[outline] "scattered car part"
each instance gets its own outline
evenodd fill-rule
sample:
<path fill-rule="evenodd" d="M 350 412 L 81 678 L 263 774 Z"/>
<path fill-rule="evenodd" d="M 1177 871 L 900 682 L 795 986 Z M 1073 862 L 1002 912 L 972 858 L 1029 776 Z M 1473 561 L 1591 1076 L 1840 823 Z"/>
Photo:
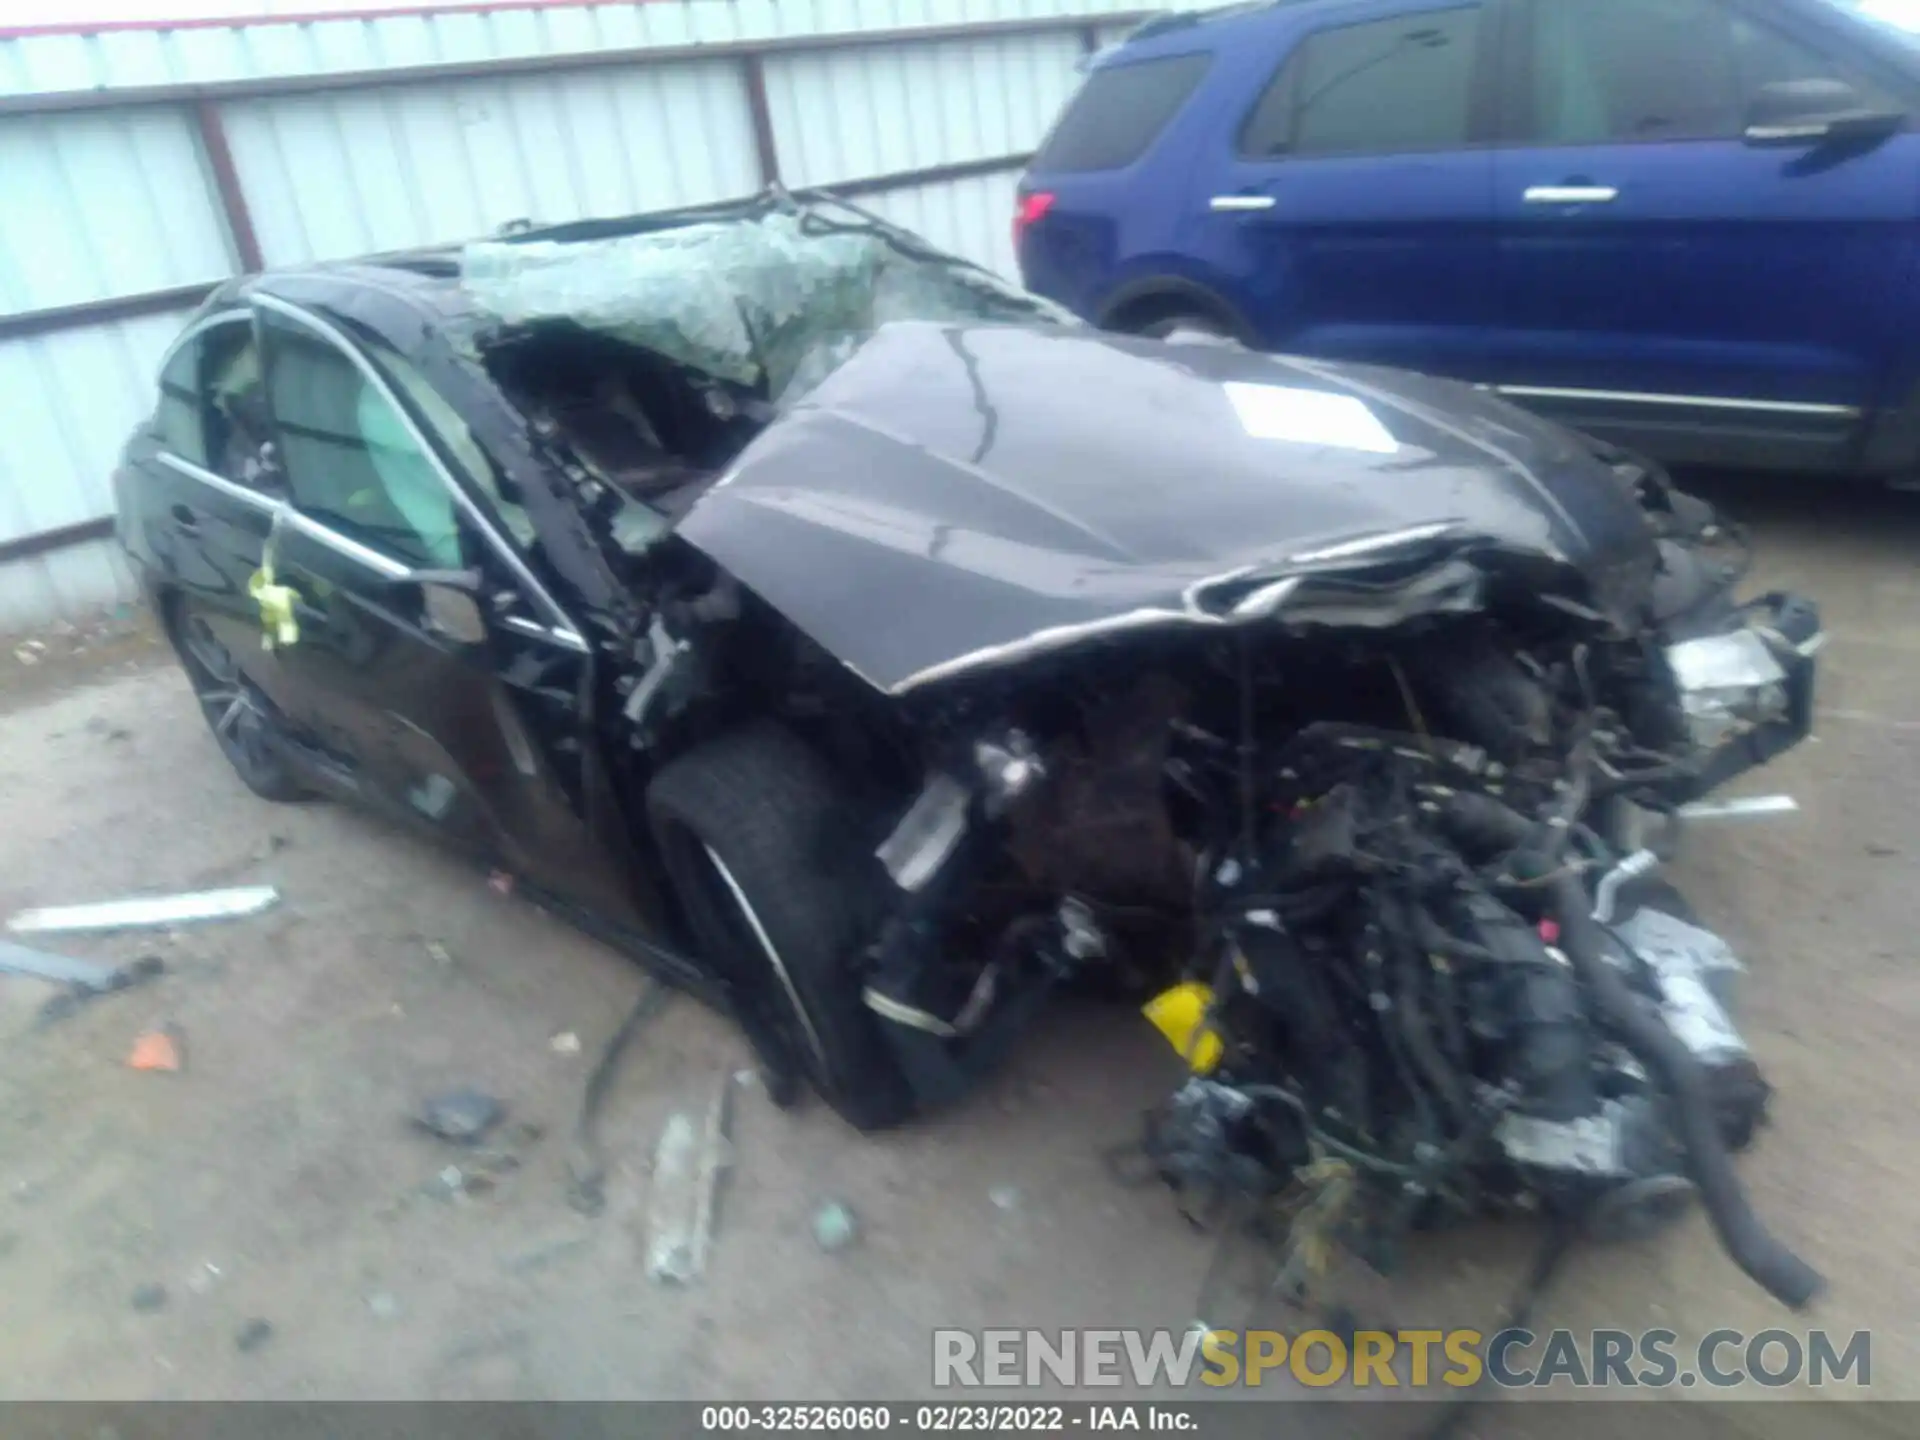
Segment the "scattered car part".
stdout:
<path fill-rule="evenodd" d="M 151 955 L 115 964 L 85 961 L 35 950 L 0 940 L 0 970 L 53 982 L 90 994 L 103 994 L 125 988 L 164 972 L 164 959 Z"/>
<path fill-rule="evenodd" d="M 607 1042 L 586 1081 L 576 1118 L 571 1150 L 568 1159 L 569 1178 L 568 1201 L 574 1209 L 588 1215 L 599 1215 L 604 1209 L 605 1161 L 598 1135 L 599 1114 L 622 1056 L 638 1033 L 655 1017 L 672 997 L 673 991 L 659 980 L 650 978 L 624 1020 Z"/>
<path fill-rule="evenodd" d="M 10 917 L 7 927 L 16 933 L 48 933 L 115 930 L 168 926 L 253 915 L 270 908 L 280 900 L 279 891 L 274 886 L 252 886 L 27 910 Z"/>
<path fill-rule="evenodd" d="M 178 1073 L 185 1068 L 185 1034 L 179 1026 L 171 1024 L 159 1028 L 143 1032 L 137 1036 L 125 1062 L 127 1067 L 133 1070 Z"/>
<path fill-rule="evenodd" d="M 732 1074 L 730 1066 L 722 1071 L 703 1122 L 679 1111 L 670 1116 L 658 1142 L 653 1161 L 647 1228 L 645 1269 L 649 1278 L 662 1283 L 689 1284 L 703 1274 L 711 1247 L 718 1190 L 723 1172 L 733 1163 L 730 1130 Z"/>
<path fill-rule="evenodd" d="M 478 1145 L 505 1115 L 505 1106 L 495 1097 L 471 1088 L 462 1088 L 427 1099 L 413 1118 L 417 1126 L 436 1137 L 460 1145 Z"/>

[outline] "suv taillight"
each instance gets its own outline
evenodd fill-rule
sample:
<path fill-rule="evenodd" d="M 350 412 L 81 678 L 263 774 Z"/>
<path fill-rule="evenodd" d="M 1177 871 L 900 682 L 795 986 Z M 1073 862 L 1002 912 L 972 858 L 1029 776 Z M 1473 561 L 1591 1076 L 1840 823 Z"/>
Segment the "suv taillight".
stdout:
<path fill-rule="evenodd" d="M 1013 240 L 1017 249 L 1026 231 L 1047 214 L 1057 198 L 1053 192 L 1037 191 L 1018 196 L 1012 228 Z"/>

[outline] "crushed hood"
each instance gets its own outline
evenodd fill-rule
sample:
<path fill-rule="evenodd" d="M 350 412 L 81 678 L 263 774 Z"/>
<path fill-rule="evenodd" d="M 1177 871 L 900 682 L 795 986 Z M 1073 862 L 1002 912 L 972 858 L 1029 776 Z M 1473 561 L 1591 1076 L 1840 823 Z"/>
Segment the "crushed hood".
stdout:
<path fill-rule="evenodd" d="M 1136 625 L 1224 625 L 1288 613 L 1318 578 L 1421 556 L 1435 596 L 1458 597 L 1468 554 L 1504 553 L 1541 561 L 1568 581 L 1568 598 L 1624 621 L 1652 576 L 1653 544 L 1635 497 L 1573 436 L 1481 391 L 1403 372 L 1269 356 L 1230 346 L 1143 340 L 1084 331 L 901 322 L 885 326 L 801 403 L 767 429 L 686 516 L 678 530 L 868 681 L 891 693 Z"/>

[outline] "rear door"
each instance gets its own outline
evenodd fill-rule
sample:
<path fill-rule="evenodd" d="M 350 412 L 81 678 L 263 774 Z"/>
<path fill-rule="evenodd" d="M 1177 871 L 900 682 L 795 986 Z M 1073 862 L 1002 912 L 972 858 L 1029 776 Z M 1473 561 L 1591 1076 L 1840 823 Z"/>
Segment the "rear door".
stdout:
<path fill-rule="evenodd" d="M 1850 146 L 1775 148 L 1744 143 L 1745 116 L 1760 85 L 1782 81 L 1844 78 L 1877 107 L 1900 103 L 1820 34 L 1793 31 L 1793 10 L 1724 0 L 1616 0 L 1590 5 L 1528 0 L 1519 9 L 1508 62 L 1511 144 L 1497 158 L 1501 315 L 1497 381 L 1536 405 L 1682 458 L 1733 458 L 1724 443 L 1743 435 L 1759 453 L 1799 445 L 1808 459 L 1846 438 L 1860 409 L 1874 404 L 1897 334 L 1890 298 L 1904 293 L 1913 276 L 1915 219 L 1920 217 L 1920 138 L 1908 133 Z"/>
<path fill-rule="evenodd" d="M 1262 343 L 1270 348 L 1460 374 L 1479 371 L 1484 329 L 1493 311 L 1491 101 L 1499 5 L 1453 2 L 1341 11 L 1304 33 L 1274 61 L 1258 94 L 1234 116 L 1210 165 L 1202 250 L 1230 276 Z"/>
<path fill-rule="evenodd" d="M 438 837 L 614 921 L 639 924 L 618 843 L 601 843 L 590 810 L 589 658 L 585 642 L 527 568 L 521 548 L 532 538 L 526 516 L 502 497 L 487 457 L 454 411 L 406 361 L 369 338 L 351 339 L 323 318 L 267 296 L 257 300 L 271 405 L 290 502 L 270 546 L 275 580 L 296 592 L 299 639 L 276 652 L 291 685 L 289 708 L 344 785 Z"/>

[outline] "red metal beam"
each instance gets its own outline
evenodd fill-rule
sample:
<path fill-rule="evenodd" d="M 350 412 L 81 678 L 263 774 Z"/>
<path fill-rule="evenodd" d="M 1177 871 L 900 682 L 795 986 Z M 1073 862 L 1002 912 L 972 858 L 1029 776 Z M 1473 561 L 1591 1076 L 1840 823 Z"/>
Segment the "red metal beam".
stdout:
<path fill-rule="evenodd" d="M 192 284 L 0 316 L 0 340 L 28 337 L 92 324 L 103 323 L 189 309 L 202 301 L 221 281 Z"/>
<path fill-rule="evenodd" d="M 797 193 L 821 192 L 847 199 L 1023 169 L 1032 158 L 1031 152 L 952 163 L 810 187 Z"/>
<path fill-rule="evenodd" d="M 229 237 L 241 271 L 251 273 L 263 270 L 264 261 L 218 105 L 210 99 L 202 98 L 196 103 L 195 114 L 200 141 L 213 178 Z"/>
<path fill-rule="evenodd" d="M 749 106 L 759 175 L 762 186 L 773 186 L 781 182 L 777 143 L 768 101 L 763 53 L 754 52 L 741 57 L 742 79 Z"/>
<path fill-rule="evenodd" d="M 278 76 L 213 82 L 78 90 L 0 96 L 0 115 L 110 109 L 383 88 L 424 82 L 573 72 L 704 59 L 874 48 L 939 41 L 1078 31 L 1092 18 L 1080 15 L 789 36 L 748 41 L 705 43 L 666 47 L 629 47 L 586 52 L 435 63 L 392 68 Z M 1100 24 L 1126 24 L 1154 12 L 1117 12 L 1097 17 Z"/>
<path fill-rule="evenodd" d="M 115 531 L 115 518 L 107 515 L 28 535 L 0 541 L 0 564 L 17 561 L 111 537 Z"/>

